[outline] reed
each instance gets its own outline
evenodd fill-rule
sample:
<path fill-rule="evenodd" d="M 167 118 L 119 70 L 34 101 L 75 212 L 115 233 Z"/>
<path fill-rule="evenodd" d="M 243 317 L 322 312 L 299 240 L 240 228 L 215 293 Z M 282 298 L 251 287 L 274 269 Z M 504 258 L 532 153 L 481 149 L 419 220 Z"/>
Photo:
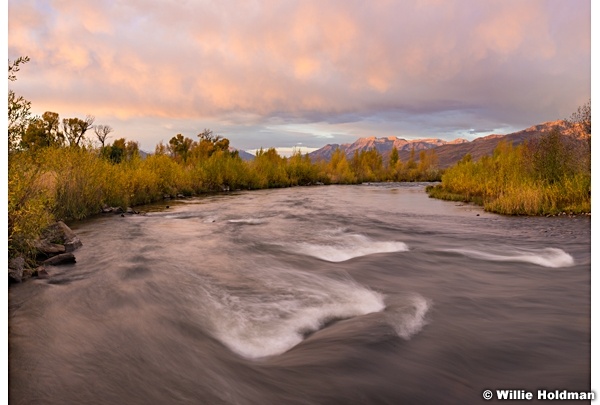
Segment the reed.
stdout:
<path fill-rule="evenodd" d="M 426 188 L 430 197 L 456 201 L 474 202 L 483 206 L 486 211 L 510 215 L 555 215 L 563 212 L 575 214 L 588 213 L 591 209 L 590 193 L 591 185 L 591 175 L 588 166 L 579 164 L 586 156 L 564 155 L 566 148 L 561 146 L 561 142 L 570 143 L 571 139 L 558 137 L 555 133 L 551 133 L 534 143 L 527 143 L 517 147 L 504 143 L 499 144 L 492 157 L 485 157 L 474 163 L 468 155 L 443 174 L 441 185 Z M 588 154 L 589 150 L 578 148 L 579 153 Z"/>
<path fill-rule="evenodd" d="M 31 156 L 16 156 L 8 161 L 8 244 L 9 258 L 20 254 L 29 257 L 34 256 L 33 242 L 39 235 L 53 220 L 52 209 L 54 205 L 52 188 L 53 179 L 41 170 Z"/>

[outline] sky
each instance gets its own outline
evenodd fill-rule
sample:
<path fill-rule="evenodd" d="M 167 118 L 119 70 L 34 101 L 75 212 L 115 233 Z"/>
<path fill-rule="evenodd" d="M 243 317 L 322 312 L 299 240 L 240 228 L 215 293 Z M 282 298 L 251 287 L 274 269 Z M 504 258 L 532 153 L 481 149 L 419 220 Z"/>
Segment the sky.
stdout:
<path fill-rule="evenodd" d="M 32 111 L 39 116 L 46 111 L 58 112 L 62 118 L 94 116 L 96 124 L 110 125 L 114 130 L 109 141 L 119 138 L 138 141 L 142 149 L 151 153 L 156 145 L 180 133 L 193 139 L 206 128 L 229 139 L 233 147 L 246 150 L 275 147 L 284 155 L 294 150 L 309 151 L 331 143 L 350 143 L 360 137 L 440 138 L 448 140 L 514 132 L 543 122 L 566 118 L 591 98 L 591 2 L 587 0 L 379 0 L 375 1 L 331 0 L 246 0 L 180 0 L 176 2 L 158 0 L 96 1 L 54 0 L 8 0 L 8 59 L 27 55 L 32 60 L 23 67 L 9 87 L 32 102 Z"/>

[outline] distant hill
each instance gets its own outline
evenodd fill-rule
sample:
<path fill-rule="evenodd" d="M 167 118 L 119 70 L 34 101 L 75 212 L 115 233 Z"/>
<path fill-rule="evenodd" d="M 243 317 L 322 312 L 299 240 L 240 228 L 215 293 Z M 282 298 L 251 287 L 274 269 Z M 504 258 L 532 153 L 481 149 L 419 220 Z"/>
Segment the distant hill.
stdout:
<path fill-rule="evenodd" d="M 357 139 L 354 143 L 342 144 L 329 144 L 315 151 L 309 153 L 309 157 L 314 161 L 321 160 L 329 160 L 334 152 L 338 148 L 344 152 L 348 158 L 351 158 L 355 151 L 359 151 L 375 149 L 381 154 L 385 156 L 389 154 L 394 146 L 399 152 L 406 151 L 409 155 L 412 148 L 416 151 L 433 148 L 448 144 L 454 144 L 467 143 L 468 141 L 464 139 L 457 139 L 450 142 L 439 139 L 425 139 L 407 140 L 402 138 L 398 138 L 394 136 L 383 138 L 370 137 Z"/>
<path fill-rule="evenodd" d="M 330 159 L 334 151 L 338 148 L 346 154 L 347 158 L 351 158 L 355 151 L 375 149 L 387 160 L 392 148 L 397 147 L 401 161 L 407 161 L 413 148 L 416 152 L 416 159 L 418 159 L 418 151 L 430 149 L 435 149 L 438 159 L 439 168 L 449 168 L 469 152 L 475 161 L 486 155 L 491 155 L 500 141 L 505 140 L 516 146 L 528 139 L 533 139 L 556 128 L 560 130 L 562 134 L 578 138 L 585 137 L 580 129 L 563 120 L 559 120 L 536 125 L 518 132 L 505 135 L 489 135 L 469 141 L 460 138 L 452 141 L 446 141 L 439 139 L 422 139 L 408 140 L 392 136 L 384 138 L 369 137 L 360 139 L 350 144 L 330 144 L 308 154 L 313 161 Z"/>
<path fill-rule="evenodd" d="M 453 165 L 469 152 L 473 160 L 477 160 L 484 156 L 492 154 L 494 150 L 501 141 L 506 141 L 516 146 L 528 140 L 532 140 L 541 136 L 551 131 L 556 128 L 564 135 L 580 139 L 584 137 L 583 133 L 577 128 L 563 120 L 558 120 L 536 125 L 517 132 L 505 135 L 490 135 L 474 139 L 473 141 L 456 145 L 443 145 L 437 148 L 438 163 L 440 168 L 446 168 Z M 409 153 L 399 153 L 400 159 L 409 159 Z"/>
<path fill-rule="evenodd" d="M 230 147 L 229 149 L 230 151 L 234 151 L 237 150 L 240 158 L 245 161 L 249 161 L 254 160 L 255 157 L 256 156 L 245 151 Z"/>

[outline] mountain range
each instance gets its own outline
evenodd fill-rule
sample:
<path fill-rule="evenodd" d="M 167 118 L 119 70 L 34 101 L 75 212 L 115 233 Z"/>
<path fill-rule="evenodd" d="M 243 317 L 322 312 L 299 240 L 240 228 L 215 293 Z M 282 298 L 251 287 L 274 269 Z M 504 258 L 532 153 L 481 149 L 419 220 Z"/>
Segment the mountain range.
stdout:
<path fill-rule="evenodd" d="M 386 161 L 394 146 L 398 150 L 400 161 L 406 161 L 410 158 L 411 150 L 415 151 L 415 159 L 418 159 L 419 152 L 423 150 L 434 149 L 438 157 L 438 164 L 440 168 L 449 168 L 469 152 L 474 161 L 486 155 L 491 155 L 500 141 L 507 141 L 515 146 L 527 140 L 534 139 L 557 128 L 564 135 L 571 136 L 579 139 L 585 136 L 579 127 L 564 120 L 558 120 L 536 125 L 517 132 L 505 135 L 494 134 L 477 138 L 471 141 L 461 138 L 450 141 L 434 138 L 408 140 L 392 136 L 381 138 L 371 137 L 361 138 L 352 143 L 342 144 L 329 144 L 308 154 L 312 161 L 329 160 L 336 149 L 341 149 L 349 160 L 355 152 L 376 149 Z"/>

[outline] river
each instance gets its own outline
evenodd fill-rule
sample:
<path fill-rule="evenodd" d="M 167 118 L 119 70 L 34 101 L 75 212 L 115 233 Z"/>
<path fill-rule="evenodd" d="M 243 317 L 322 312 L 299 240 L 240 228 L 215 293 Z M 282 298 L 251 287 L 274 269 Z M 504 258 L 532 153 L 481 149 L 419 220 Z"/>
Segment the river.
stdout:
<path fill-rule="evenodd" d="M 561 390 L 590 391 L 590 217 L 508 217 L 484 212 L 480 207 L 427 198 L 423 184 L 388 183 L 353 186 L 323 186 L 236 192 L 168 202 L 144 207 L 145 215 L 107 215 L 71 225 L 82 241 L 76 264 L 49 268 L 50 278 L 24 282 L 9 288 L 9 396 L 11 404 L 404 404 L 481 403 L 484 389 Z"/>

